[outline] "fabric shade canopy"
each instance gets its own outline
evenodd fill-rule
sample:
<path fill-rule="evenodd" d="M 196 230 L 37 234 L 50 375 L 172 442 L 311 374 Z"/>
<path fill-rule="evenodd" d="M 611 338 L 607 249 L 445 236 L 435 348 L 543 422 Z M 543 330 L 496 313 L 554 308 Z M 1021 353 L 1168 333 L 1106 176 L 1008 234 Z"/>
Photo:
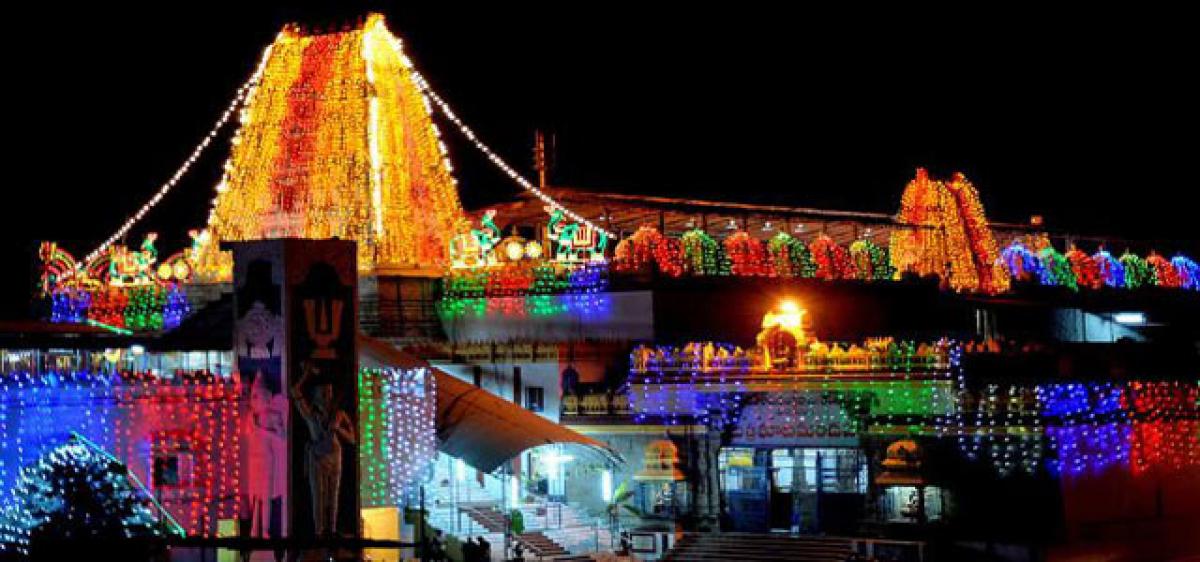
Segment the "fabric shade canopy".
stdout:
<path fill-rule="evenodd" d="M 437 423 L 439 450 L 460 459 L 481 471 L 490 472 L 527 449 L 548 444 L 577 444 L 596 451 L 617 463 L 620 457 L 603 443 L 548 420 L 517 405 L 449 375 L 438 372 L 437 385 L 438 414 Z"/>
<path fill-rule="evenodd" d="M 600 442 L 544 418 L 517 405 L 441 371 L 421 360 L 396 349 L 388 343 L 363 335 L 359 335 L 359 353 L 364 367 L 381 366 L 406 368 L 423 367 L 431 369 L 435 376 L 437 406 L 436 427 L 439 451 L 460 459 L 477 470 L 491 472 L 527 449 L 549 444 L 576 444 L 597 452 L 610 461 L 621 462 L 620 456 Z"/>

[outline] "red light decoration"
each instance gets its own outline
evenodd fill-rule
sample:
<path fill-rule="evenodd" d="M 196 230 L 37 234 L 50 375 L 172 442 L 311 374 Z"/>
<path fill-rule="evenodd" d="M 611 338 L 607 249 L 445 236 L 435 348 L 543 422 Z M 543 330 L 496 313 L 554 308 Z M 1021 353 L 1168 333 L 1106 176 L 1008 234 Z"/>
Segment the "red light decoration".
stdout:
<path fill-rule="evenodd" d="M 622 240 L 614 251 L 613 269 L 617 272 L 628 273 L 648 273 L 653 269 L 672 277 L 679 277 L 684 273 L 683 252 L 679 240 L 665 237 L 655 228 L 650 226 L 642 226 L 630 237 Z"/>
<path fill-rule="evenodd" d="M 731 273 L 736 276 L 769 276 L 774 273 L 774 269 L 765 246 L 760 240 L 752 237 L 745 231 L 739 231 L 726 238 L 723 243 L 725 251 L 731 264 Z"/>
<path fill-rule="evenodd" d="M 1104 283 L 1099 264 L 1093 258 L 1077 248 L 1073 246 L 1065 255 L 1079 288 L 1099 289 Z"/>
<path fill-rule="evenodd" d="M 1152 272 L 1152 281 L 1156 286 L 1170 288 L 1178 288 L 1182 285 L 1179 273 L 1171 262 L 1161 255 L 1151 251 L 1151 255 L 1146 258 L 1145 262 Z"/>
<path fill-rule="evenodd" d="M 848 251 L 839 245 L 827 235 L 821 234 L 809 246 L 810 251 L 817 266 L 816 277 L 820 279 L 831 280 L 853 279 L 857 277 L 857 271 Z"/>

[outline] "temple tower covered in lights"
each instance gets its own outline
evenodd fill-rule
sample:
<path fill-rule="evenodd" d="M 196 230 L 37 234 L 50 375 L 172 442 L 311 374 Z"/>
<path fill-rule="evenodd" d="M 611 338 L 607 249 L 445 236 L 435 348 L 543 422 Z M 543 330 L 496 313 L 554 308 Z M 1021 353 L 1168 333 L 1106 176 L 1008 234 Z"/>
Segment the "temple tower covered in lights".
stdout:
<path fill-rule="evenodd" d="M 401 40 L 388 30 L 382 16 L 375 14 L 353 29 L 324 33 L 305 32 L 293 26 L 283 29 L 261 60 L 261 81 L 249 94 L 205 232 L 197 233 L 198 273 L 209 280 L 228 281 L 230 257 L 219 249 L 219 242 L 287 237 L 351 239 L 357 242 L 360 272 L 424 270 L 446 263 L 449 243 L 463 215 L 450 162 L 431 116 L 431 106 L 419 87 L 420 78 L 403 51 Z"/>

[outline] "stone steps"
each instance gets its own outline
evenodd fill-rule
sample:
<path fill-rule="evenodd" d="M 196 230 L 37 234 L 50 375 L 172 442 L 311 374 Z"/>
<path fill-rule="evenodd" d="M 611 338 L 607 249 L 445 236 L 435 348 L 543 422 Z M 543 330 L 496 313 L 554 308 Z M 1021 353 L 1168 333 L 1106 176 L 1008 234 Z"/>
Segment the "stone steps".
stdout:
<path fill-rule="evenodd" d="M 725 560 L 737 560 L 741 562 L 842 562 L 851 554 L 851 543 L 846 539 L 815 537 L 796 537 L 762 534 L 740 533 L 688 533 L 681 538 L 663 560 L 677 562 L 705 562 Z"/>
<path fill-rule="evenodd" d="M 515 538 L 522 543 L 535 557 L 540 558 L 567 556 L 572 555 L 565 548 L 538 531 L 522 533 Z"/>

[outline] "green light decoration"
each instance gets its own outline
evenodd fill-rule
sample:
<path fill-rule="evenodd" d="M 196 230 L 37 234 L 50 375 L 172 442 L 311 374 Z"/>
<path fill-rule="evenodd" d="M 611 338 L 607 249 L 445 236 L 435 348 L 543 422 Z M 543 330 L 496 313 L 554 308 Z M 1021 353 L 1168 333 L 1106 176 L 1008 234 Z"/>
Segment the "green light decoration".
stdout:
<path fill-rule="evenodd" d="M 361 497 L 364 506 L 390 506 L 402 503 L 405 494 L 412 491 L 412 485 L 433 460 L 436 454 L 435 433 L 436 387 L 434 375 L 427 368 L 406 368 L 361 369 L 358 374 L 359 406 Z"/>
<path fill-rule="evenodd" d="M 685 272 L 692 275 L 705 276 L 713 276 L 720 275 L 722 271 L 723 253 L 722 245 L 701 229 L 692 229 L 682 235 L 681 240 Z"/>
<path fill-rule="evenodd" d="M 1118 259 L 1124 268 L 1125 287 L 1129 289 L 1137 289 L 1143 286 L 1154 284 L 1154 272 L 1148 263 L 1145 260 L 1133 253 L 1127 251 Z"/>
<path fill-rule="evenodd" d="M 768 250 L 777 276 L 793 278 L 812 278 L 816 276 L 817 266 L 807 245 L 802 241 L 785 232 L 780 231 L 768 243 Z"/>
<path fill-rule="evenodd" d="M 371 376 L 365 369 L 359 372 L 358 383 L 359 417 L 361 439 L 359 449 L 361 470 L 360 491 L 363 505 L 370 506 L 384 505 L 391 498 L 391 491 L 387 477 L 387 460 L 388 452 L 382 429 L 383 391 L 380 378 Z"/>
<path fill-rule="evenodd" d="M 1051 246 L 1039 250 L 1038 255 L 1043 265 L 1043 285 L 1065 286 L 1073 291 L 1078 291 L 1078 284 L 1071 266 L 1070 262 L 1066 257 Z"/>
<path fill-rule="evenodd" d="M 98 327 L 119 335 L 123 335 L 127 336 L 133 334 L 133 331 L 123 328 L 111 325 L 92 319 L 87 319 L 86 324 L 90 326 Z"/>
<path fill-rule="evenodd" d="M 128 329 L 136 331 L 154 331 L 161 330 L 163 326 L 163 308 L 166 303 L 166 291 L 161 287 L 154 285 L 130 288 L 128 298 L 128 303 L 124 311 L 125 325 Z"/>
<path fill-rule="evenodd" d="M 891 262 L 888 248 L 880 246 L 869 240 L 862 239 L 854 241 L 850 246 L 849 251 L 856 268 L 858 278 L 864 280 L 889 280 L 894 278 L 895 269 Z"/>

